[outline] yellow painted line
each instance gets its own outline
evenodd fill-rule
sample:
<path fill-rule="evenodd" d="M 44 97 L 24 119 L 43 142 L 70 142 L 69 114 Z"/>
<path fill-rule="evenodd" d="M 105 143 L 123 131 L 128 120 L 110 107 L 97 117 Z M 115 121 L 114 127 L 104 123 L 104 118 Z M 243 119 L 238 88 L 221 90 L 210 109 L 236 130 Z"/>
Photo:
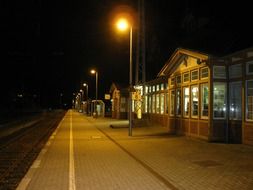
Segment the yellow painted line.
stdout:
<path fill-rule="evenodd" d="M 75 182 L 75 169 L 74 156 L 73 139 L 72 126 L 73 128 L 72 123 L 72 110 L 70 110 L 70 137 L 69 154 L 69 190 L 74 190 L 76 189 Z"/>

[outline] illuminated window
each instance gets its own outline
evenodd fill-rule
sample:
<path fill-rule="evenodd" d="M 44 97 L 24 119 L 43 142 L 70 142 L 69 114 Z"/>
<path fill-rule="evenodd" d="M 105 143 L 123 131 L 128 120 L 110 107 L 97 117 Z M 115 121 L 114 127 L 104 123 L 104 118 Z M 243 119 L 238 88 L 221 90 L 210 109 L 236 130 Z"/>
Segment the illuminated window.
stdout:
<path fill-rule="evenodd" d="M 173 116 L 174 116 L 174 108 L 175 110 L 174 104 L 175 98 L 175 94 L 174 90 L 171 90 L 170 93 L 170 115 Z"/>
<path fill-rule="evenodd" d="M 190 78 L 189 72 L 185 73 L 183 75 L 183 83 L 185 83 L 189 82 Z"/>
<path fill-rule="evenodd" d="M 226 116 L 226 83 L 220 83 L 216 82 L 218 83 L 214 83 L 213 88 L 213 117 L 219 119 L 224 119 Z"/>
<path fill-rule="evenodd" d="M 152 96 L 152 113 L 155 113 L 155 107 L 156 109 L 155 104 L 156 98 L 155 94 L 153 95 Z"/>
<path fill-rule="evenodd" d="M 169 106 L 169 101 L 168 92 L 166 92 L 165 96 L 166 98 L 165 103 L 166 101 L 165 105 L 166 103 L 165 107 L 166 111 L 165 109 L 166 114 L 168 114 Z"/>
<path fill-rule="evenodd" d="M 150 96 L 148 96 L 148 110 L 150 114 L 152 111 L 152 97 Z"/>
<path fill-rule="evenodd" d="M 164 99 L 165 100 L 164 96 L 165 98 L 164 93 L 163 93 L 161 94 L 160 95 L 160 110 L 161 114 L 164 114 L 164 101 L 165 103 Z"/>
<path fill-rule="evenodd" d="M 201 118 L 204 119 L 208 118 L 208 114 L 209 100 L 209 96 L 208 83 L 204 83 L 206 84 L 201 84 Z"/>
<path fill-rule="evenodd" d="M 181 89 L 177 89 L 176 92 L 176 115 L 179 116 L 181 115 Z"/>
<path fill-rule="evenodd" d="M 252 121 L 253 121 L 253 80 L 249 80 L 248 82 L 247 80 L 247 88 L 246 86 L 247 93 L 246 91 L 247 98 L 247 102 L 246 109 L 247 107 L 246 113 L 247 111 L 246 115 L 247 115 L 246 119 Z"/>
<path fill-rule="evenodd" d="M 242 116 L 242 98 L 241 94 L 242 84 L 241 82 L 231 82 L 229 86 L 229 96 L 230 108 L 229 115 L 231 120 L 241 120 Z"/>
<path fill-rule="evenodd" d="M 154 84 L 152 87 L 152 92 L 155 92 L 156 91 L 155 86 Z"/>
<path fill-rule="evenodd" d="M 201 79 L 208 78 L 209 74 L 208 71 L 208 67 L 204 67 L 206 68 L 201 68 Z"/>
<path fill-rule="evenodd" d="M 160 112 L 160 94 L 156 94 L 156 113 L 159 114 Z"/>
<path fill-rule="evenodd" d="M 159 84 L 157 85 L 156 86 L 156 91 L 159 91 L 160 90 L 159 86 L 160 88 Z"/>
<path fill-rule="evenodd" d="M 195 70 L 191 72 L 191 81 L 195 81 L 198 80 L 198 70 Z"/>
<path fill-rule="evenodd" d="M 184 100 L 183 104 L 184 108 L 183 109 L 183 116 L 185 117 L 189 117 L 189 112 L 190 100 L 189 87 L 184 87 L 183 90 L 183 97 L 184 95 L 183 102 Z"/>
<path fill-rule="evenodd" d="M 164 90 L 164 84 L 162 82 L 161 86 L 161 90 Z"/>
<path fill-rule="evenodd" d="M 148 86 L 145 86 L 145 92 L 147 95 L 148 91 Z"/>
<path fill-rule="evenodd" d="M 191 87 L 191 117 L 193 118 L 197 118 L 198 116 L 198 103 L 199 99 L 198 94 L 198 87 L 199 86 L 195 85 Z"/>
<path fill-rule="evenodd" d="M 148 111 L 148 97 L 146 96 L 144 96 L 144 103 L 145 101 L 144 106 L 144 113 L 147 113 Z"/>

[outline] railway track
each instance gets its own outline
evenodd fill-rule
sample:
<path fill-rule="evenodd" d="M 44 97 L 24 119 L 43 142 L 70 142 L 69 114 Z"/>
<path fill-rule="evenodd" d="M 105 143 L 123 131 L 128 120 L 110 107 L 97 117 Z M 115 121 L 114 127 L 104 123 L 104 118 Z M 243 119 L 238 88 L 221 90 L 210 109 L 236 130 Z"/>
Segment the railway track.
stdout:
<path fill-rule="evenodd" d="M 0 139 L 0 190 L 14 190 L 22 179 L 33 162 L 36 158 L 43 147 L 52 133 L 58 125 L 61 120 L 65 114 L 65 112 L 51 112 L 44 115 L 40 122 L 33 125 L 27 128 L 21 130 L 3 139 Z"/>

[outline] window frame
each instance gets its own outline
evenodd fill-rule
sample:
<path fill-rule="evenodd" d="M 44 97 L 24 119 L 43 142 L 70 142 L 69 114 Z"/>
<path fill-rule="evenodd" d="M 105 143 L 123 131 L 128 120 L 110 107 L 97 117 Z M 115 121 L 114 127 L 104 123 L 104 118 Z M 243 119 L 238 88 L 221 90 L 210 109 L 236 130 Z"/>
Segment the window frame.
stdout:
<path fill-rule="evenodd" d="M 245 105 L 246 113 L 245 120 L 248 122 L 253 122 L 253 119 L 248 119 L 248 82 L 252 81 L 253 83 L 253 79 L 249 80 L 244 81 L 246 82 L 246 88 L 245 89 L 246 93 L 245 91 L 246 99 L 246 107 Z"/>
<path fill-rule="evenodd" d="M 190 87 L 191 91 L 190 90 L 191 94 L 190 92 L 191 101 L 191 105 L 190 110 L 191 114 L 191 118 L 195 119 L 199 118 L 199 85 L 197 84 L 195 85 L 191 85 L 191 89 Z M 197 107 L 198 105 L 197 110 L 197 115 L 193 115 L 193 109 L 194 111 L 193 107 L 194 103 L 193 105 L 193 98 L 192 89 L 195 87 L 197 87 L 197 91 L 198 89 L 197 93 L 198 97 L 197 95 L 198 100 L 197 103 L 198 101 Z"/>
<path fill-rule="evenodd" d="M 200 118 L 203 119 L 208 119 L 209 117 L 209 104 L 210 106 L 209 102 L 210 102 L 209 96 L 210 92 L 209 87 L 209 83 L 201 83 L 200 85 L 201 101 L 201 105 L 200 109 L 201 107 Z M 208 113 L 207 111 L 208 115 L 206 116 L 204 116 L 203 114 L 204 108 L 203 110 L 204 105 L 203 102 L 204 98 L 203 98 L 204 96 L 203 91 L 204 93 L 203 88 L 206 87 L 208 88 L 208 107 L 207 109 Z"/>
<path fill-rule="evenodd" d="M 195 69 L 191 71 L 191 76 L 190 77 L 191 81 L 198 81 L 199 79 L 199 69 Z M 192 78 L 193 74 L 192 76 L 193 72 L 197 72 L 197 78 L 196 79 L 192 79 L 193 77 Z"/>
<path fill-rule="evenodd" d="M 227 115 L 227 86 L 226 82 L 214 82 L 213 85 L 213 93 L 212 91 L 213 95 L 213 119 L 218 120 L 222 120 L 226 119 Z M 224 84 L 225 88 L 224 101 L 226 105 L 225 107 L 226 109 L 224 113 L 224 117 L 215 117 L 214 110 L 215 112 L 214 107 L 214 99 L 215 97 L 214 92 L 215 84 Z"/>
<path fill-rule="evenodd" d="M 190 87 L 189 86 L 185 86 L 184 88 L 183 86 L 183 117 L 185 118 L 189 118 L 190 112 L 190 100 L 191 102 L 190 95 Z M 185 99 L 186 101 L 185 96 L 185 89 L 188 89 L 188 113 L 186 116 L 185 112 L 186 114 L 185 106 L 186 102 Z"/>
<path fill-rule="evenodd" d="M 207 67 L 202 67 L 200 70 L 200 77 L 201 81 L 203 79 L 208 79 L 209 75 L 209 68 Z M 203 71 L 205 69 L 207 69 L 207 76 L 206 77 L 202 77 Z"/>
<path fill-rule="evenodd" d="M 186 84 L 184 83 L 189 83 L 190 81 L 190 72 L 187 72 L 183 73 L 183 83 Z M 189 80 L 185 81 L 185 75 L 188 74 L 188 79 Z"/>
<path fill-rule="evenodd" d="M 229 118 L 230 120 L 241 121 L 242 119 L 242 113 L 241 113 L 240 118 L 235 117 L 237 118 L 232 117 L 234 118 L 231 118 L 231 113 L 230 115 L 231 109 L 231 102 L 232 104 L 231 97 L 232 94 L 231 93 L 232 90 L 230 89 L 234 87 L 230 87 L 234 84 L 240 84 L 241 86 L 240 92 L 242 93 L 242 81 L 236 81 L 234 82 L 230 82 L 229 85 L 229 98 L 228 96 L 229 100 L 229 104 L 230 102 L 229 107 Z M 241 105 L 240 103 L 241 108 L 239 112 L 243 112 L 242 111 L 242 96 L 240 96 L 241 98 L 240 97 Z"/>
<path fill-rule="evenodd" d="M 169 97 L 170 99 L 169 104 L 170 102 L 169 111 L 170 116 L 175 116 L 175 89 L 171 89 L 173 90 L 170 90 Z M 173 95 L 174 95 L 172 100 L 172 93 L 173 91 Z"/>
<path fill-rule="evenodd" d="M 249 75 L 253 75 L 253 72 L 249 72 L 249 65 L 253 65 L 253 61 L 250 61 L 246 62 L 246 74 Z"/>
<path fill-rule="evenodd" d="M 226 71 L 226 66 L 222 65 L 213 65 L 213 78 L 216 79 L 226 79 Z M 223 76 L 216 76 L 214 75 L 218 73 L 215 72 L 215 68 L 219 68 L 221 69 L 217 69 L 220 70 L 222 69 L 220 68 L 224 69 L 224 73 L 225 75 Z"/>

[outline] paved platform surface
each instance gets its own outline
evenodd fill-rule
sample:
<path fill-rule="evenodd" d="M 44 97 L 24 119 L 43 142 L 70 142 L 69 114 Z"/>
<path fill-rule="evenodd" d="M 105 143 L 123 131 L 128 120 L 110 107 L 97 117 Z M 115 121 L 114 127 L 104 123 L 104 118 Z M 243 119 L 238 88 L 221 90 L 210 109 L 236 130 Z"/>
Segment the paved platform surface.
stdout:
<path fill-rule="evenodd" d="M 95 119 L 70 110 L 65 116 L 52 136 L 28 172 L 19 185 L 18 190 L 66 190 L 94 190 L 136 190 L 145 189 L 156 190 L 160 189 L 187 190 L 253 190 L 253 147 L 245 145 L 212 143 L 181 137 L 167 135 L 165 128 L 156 126 L 146 126 L 133 128 L 133 137 L 128 137 L 128 128 L 120 127 L 111 128 L 110 125 L 117 126 L 125 125 L 125 121 L 102 118 Z"/>

